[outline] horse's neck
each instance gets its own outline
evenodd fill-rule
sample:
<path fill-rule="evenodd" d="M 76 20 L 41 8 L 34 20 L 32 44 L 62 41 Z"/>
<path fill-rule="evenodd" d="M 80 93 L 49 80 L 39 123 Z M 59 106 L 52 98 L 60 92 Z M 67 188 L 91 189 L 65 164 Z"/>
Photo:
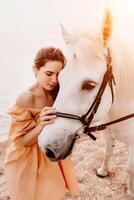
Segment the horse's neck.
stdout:
<path fill-rule="evenodd" d="M 121 100 L 121 99 L 126 101 L 128 100 L 129 102 L 132 98 L 134 101 L 134 91 L 133 93 L 134 85 L 134 70 L 131 65 L 131 62 L 130 65 L 127 63 L 125 65 L 125 63 L 121 65 L 120 65 L 116 71 L 114 68 L 114 76 L 116 84 L 115 87 L 115 93 L 118 99 Z"/>
<path fill-rule="evenodd" d="M 115 96 L 113 105 L 111 106 L 110 115 L 112 112 L 112 115 L 114 118 L 119 117 L 122 115 L 128 114 L 134 112 L 134 91 L 133 93 L 134 87 L 134 59 L 130 50 L 124 48 L 119 51 L 117 47 L 115 46 L 112 53 L 112 60 L 113 60 L 112 64 L 113 68 L 113 72 L 116 84 L 114 87 L 114 96 Z"/>
<path fill-rule="evenodd" d="M 113 37 L 111 41 L 111 50 L 112 62 L 113 72 L 115 79 L 116 83 L 116 87 L 115 91 L 117 94 L 118 98 L 121 98 L 125 100 L 130 99 L 128 100 L 134 99 L 134 94 L 133 90 L 134 86 L 134 58 L 133 54 L 134 44 L 129 38 L 129 36 L 121 38 L 121 36 L 118 41 L 118 37 L 114 36 Z"/>
<path fill-rule="evenodd" d="M 118 79 L 117 80 L 115 75 L 116 86 L 115 84 L 114 89 L 114 101 L 112 105 L 110 110 L 110 114 L 112 118 L 117 118 L 134 112 L 134 96 L 133 89 L 134 85 L 129 85 L 129 81 L 126 80 L 126 81 L 118 77 Z"/>

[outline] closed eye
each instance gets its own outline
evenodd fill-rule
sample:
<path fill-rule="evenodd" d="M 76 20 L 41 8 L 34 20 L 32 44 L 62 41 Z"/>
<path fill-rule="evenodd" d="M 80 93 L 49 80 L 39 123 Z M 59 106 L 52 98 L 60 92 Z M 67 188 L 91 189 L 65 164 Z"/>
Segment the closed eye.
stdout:
<path fill-rule="evenodd" d="M 47 76 L 51 76 L 52 74 L 52 72 L 51 71 L 47 71 L 45 72 Z"/>
<path fill-rule="evenodd" d="M 96 86 L 96 82 L 89 80 L 85 80 L 82 84 L 82 85 L 81 89 L 84 90 L 91 90 L 95 88 Z"/>

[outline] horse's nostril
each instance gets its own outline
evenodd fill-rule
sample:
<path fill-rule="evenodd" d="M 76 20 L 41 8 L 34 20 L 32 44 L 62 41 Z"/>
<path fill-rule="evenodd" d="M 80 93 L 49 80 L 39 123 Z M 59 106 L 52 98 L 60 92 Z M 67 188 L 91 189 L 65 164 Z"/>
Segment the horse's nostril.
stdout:
<path fill-rule="evenodd" d="M 56 156 L 54 152 L 55 151 L 50 150 L 52 149 L 46 148 L 45 151 L 45 153 L 48 158 L 52 158 L 52 159 L 56 158 Z"/>

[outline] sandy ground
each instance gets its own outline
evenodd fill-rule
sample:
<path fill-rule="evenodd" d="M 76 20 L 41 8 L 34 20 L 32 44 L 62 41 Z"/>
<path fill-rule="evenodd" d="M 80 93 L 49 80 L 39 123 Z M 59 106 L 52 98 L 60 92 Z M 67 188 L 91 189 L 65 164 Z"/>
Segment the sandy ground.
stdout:
<path fill-rule="evenodd" d="M 100 133 L 97 137 L 97 141 L 95 142 L 90 139 L 86 136 L 79 139 L 75 145 L 73 153 L 73 158 L 75 169 L 77 175 L 80 188 L 80 197 L 76 199 L 83 200 L 110 200 L 108 199 L 117 200 L 132 200 L 132 198 L 128 197 L 126 193 L 127 187 L 126 183 L 127 181 L 127 174 L 125 165 L 128 153 L 126 148 L 125 145 L 116 141 L 115 143 L 114 150 L 114 154 L 111 160 L 111 164 L 109 176 L 106 178 L 100 178 L 96 176 L 96 169 L 100 164 L 104 154 L 104 143 L 103 138 Z M 4 141 L 0 143 L 0 200 L 7 200 L 9 199 L 6 186 L 6 181 L 4 175 L 3 163 L 4 159 L 7 142 L 5 141 Z M 72 198 L 68 195 L 66 199 L 67 200 L 72 200 Z"/>

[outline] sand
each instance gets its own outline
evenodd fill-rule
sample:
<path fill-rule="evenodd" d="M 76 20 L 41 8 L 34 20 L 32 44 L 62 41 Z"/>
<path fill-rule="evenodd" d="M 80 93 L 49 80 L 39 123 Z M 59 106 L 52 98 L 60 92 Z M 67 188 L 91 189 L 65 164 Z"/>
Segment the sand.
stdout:
<path fill-rule="evenodd" d="M 125 165 L 126 163 L 128 153 L 127 148 L 124 144 L 115 141 L 113 157 L 112 156 L 109 176 L 105 178 L 99 178 L 96 174 L 96 170 L 99 166 L 103 158 L 104 152 L 104 141 L 101 133 L 97 137 L 97 141 L 95 142 L 88 138 L 88 136 L 84 136 L 77 141 L 74 147 L 72 157 L 80 188 L 80 196 L 75 199 L 84 200 L 110 200 L 108 199 L 116 200 L 132 200 L 133 198 L 128 197 L 126 192 L 127 190 L 127 174 Z M 4 174 L 4 168 L 3 170 L 5 152 L 7 143 L 6 139 L 0 142 L 0 200 L 7 200 L 9 199 L 7 190 L 6 186 L 6 182 Z M 66 200 L 73 200 L 72 196 L 67 195 Z"/>

